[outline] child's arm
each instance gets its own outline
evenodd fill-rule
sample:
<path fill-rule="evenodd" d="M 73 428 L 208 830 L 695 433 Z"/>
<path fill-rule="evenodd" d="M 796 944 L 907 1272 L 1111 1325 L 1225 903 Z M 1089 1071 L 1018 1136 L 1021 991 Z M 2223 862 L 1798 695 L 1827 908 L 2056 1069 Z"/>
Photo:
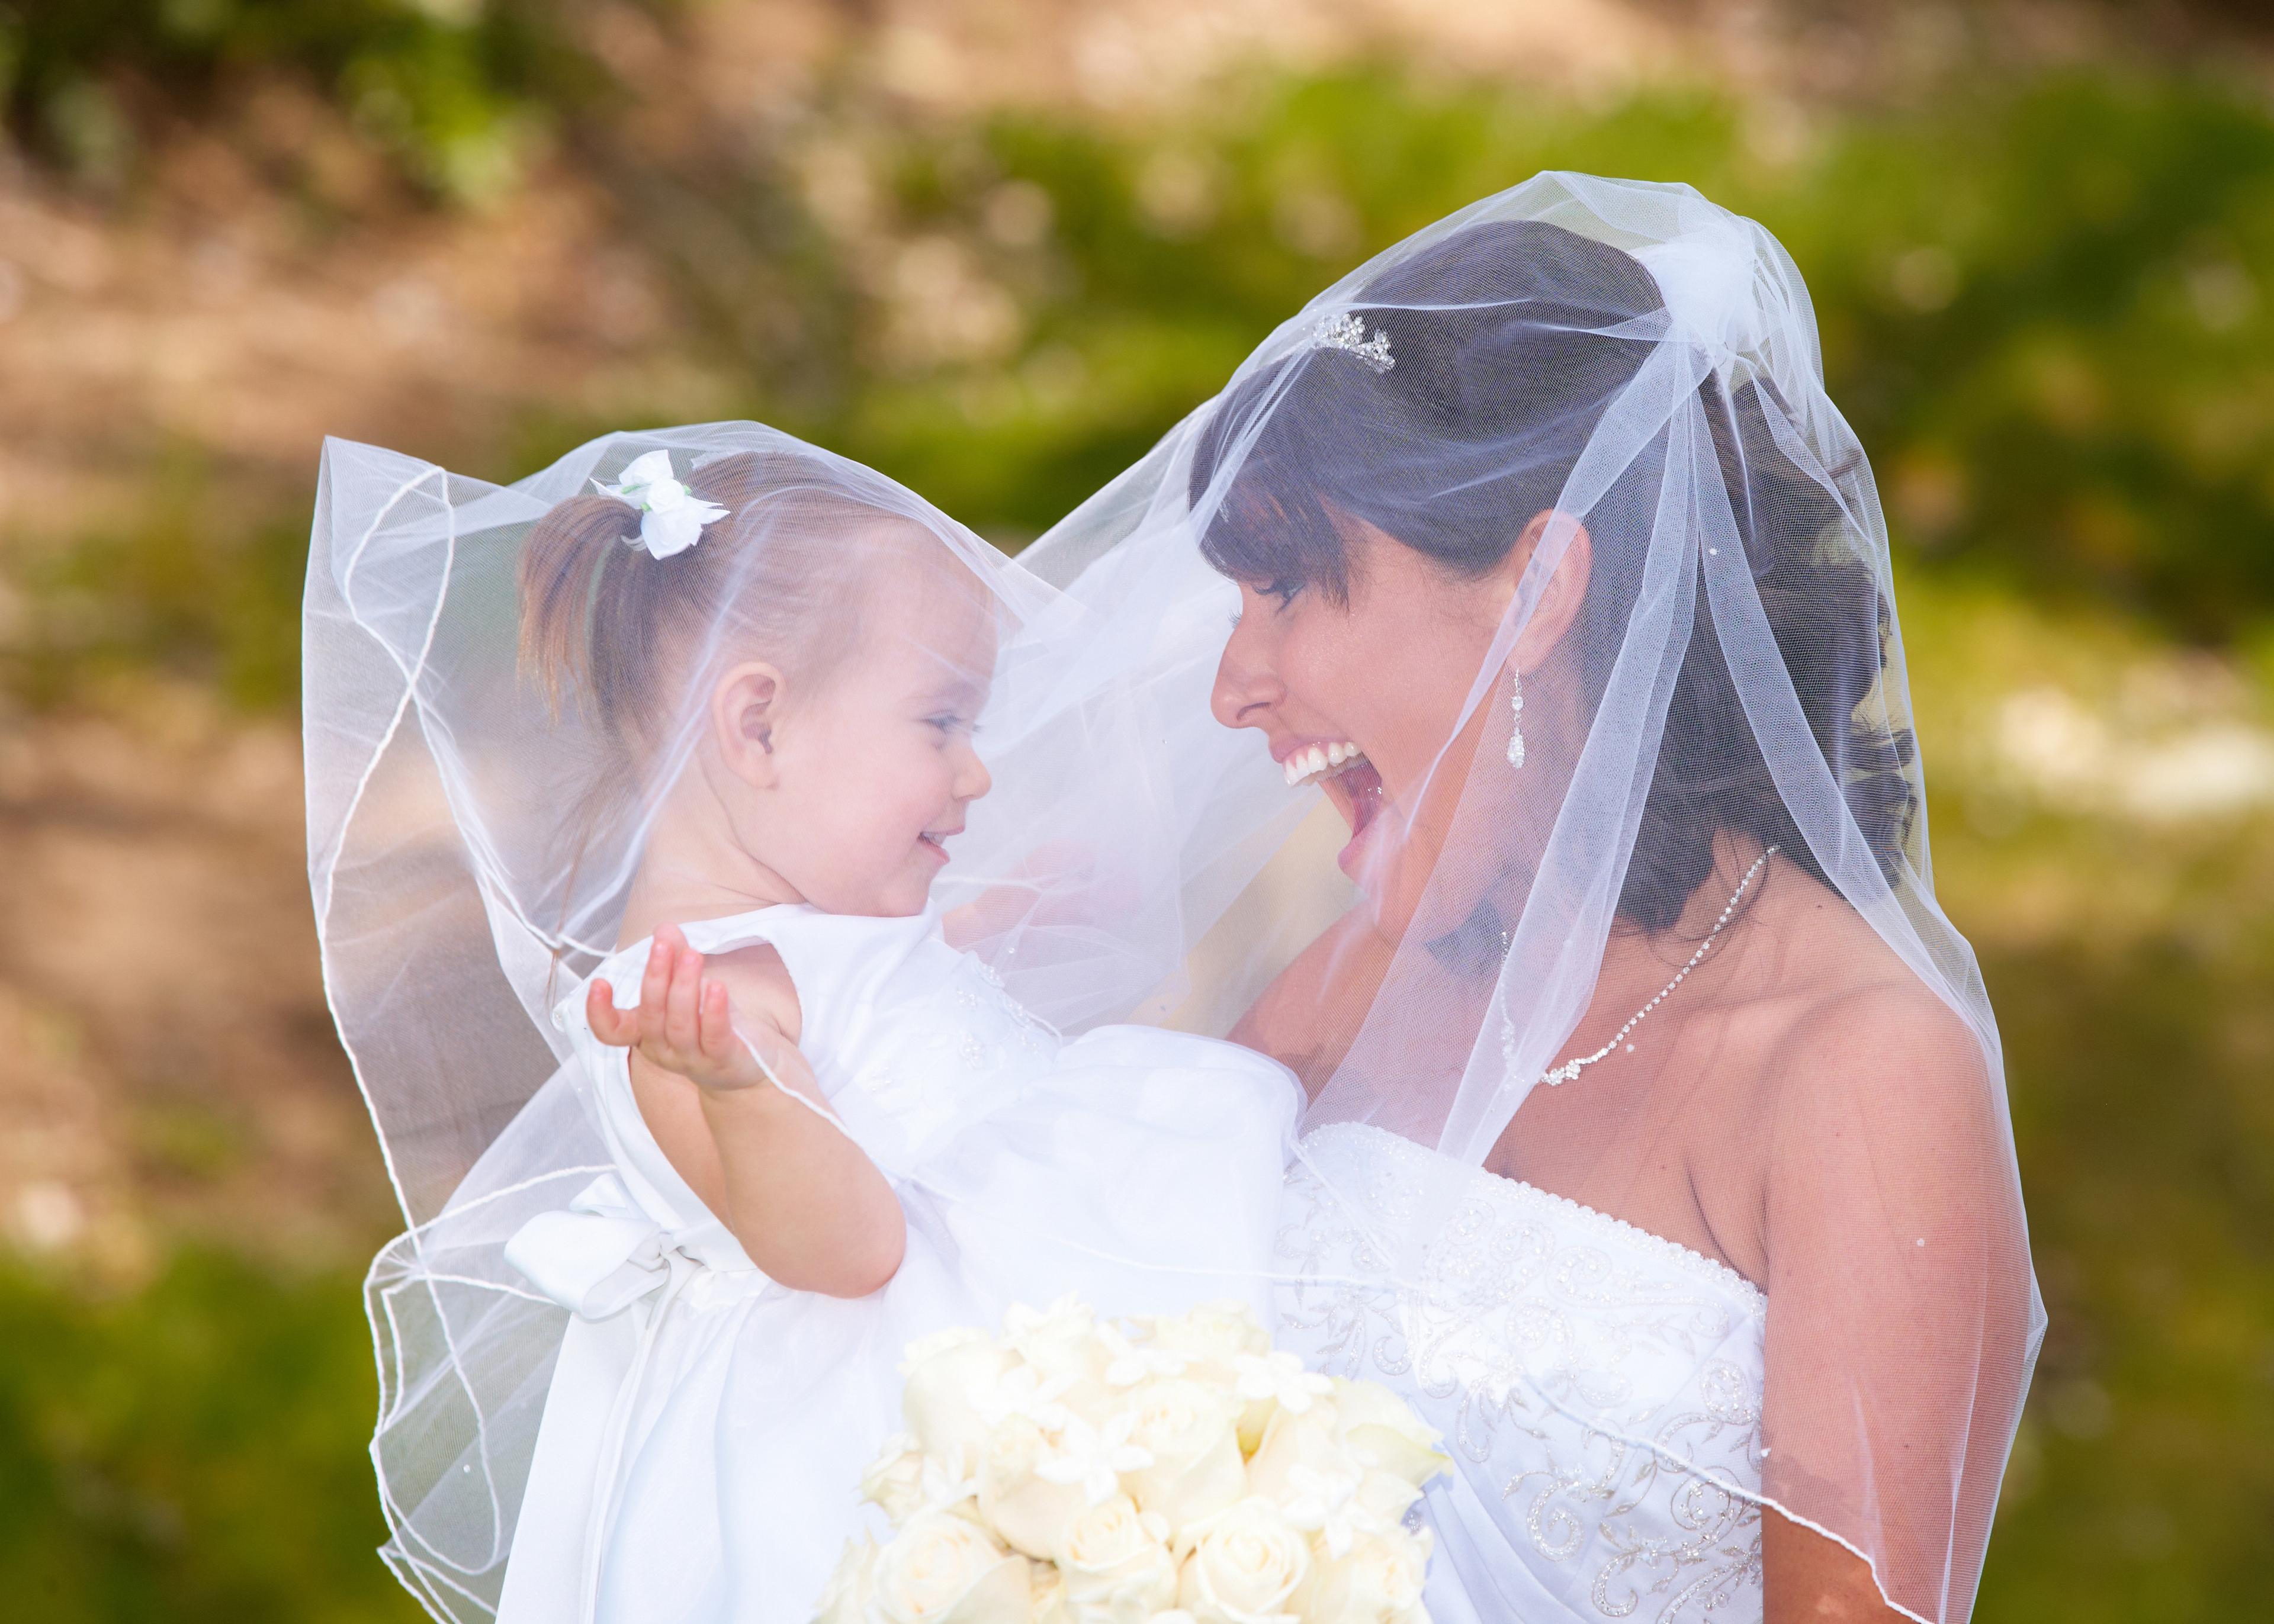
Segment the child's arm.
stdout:
<path fill-rule="evenodd" d="M 785 977 L 779 991 L 787 1010 L 772 1009 L 763 984 L 749 985 L 738 1026 L 726 984 L 704 975 L 704 959 L 674 927 L 657 932 L 636 1010 L 617 1010 L 608 983 L 595 981 L 588 995 L 587 1019 L 601 1041 L 631 1049 L 636 1094 L 651 1130 L 673 1165 L 732 1231 L 759 1270 L 786 1286 L 840 1297 L 863 1297 L 891 1280 L 907 1244 L 905 1217 L 885 1177 L 829 1116 L 811 1070 L 784 1029 L 797 1016 Z"/>

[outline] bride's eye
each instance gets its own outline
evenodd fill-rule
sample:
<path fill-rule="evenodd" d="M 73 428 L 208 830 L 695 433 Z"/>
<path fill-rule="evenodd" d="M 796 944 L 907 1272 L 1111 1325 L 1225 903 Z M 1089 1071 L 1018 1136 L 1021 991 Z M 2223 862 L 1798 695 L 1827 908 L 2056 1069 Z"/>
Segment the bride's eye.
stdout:
<path fill-rule="evenodd" d="M 1246 588 L 1257 597 L 1276 598 L 1279 609 L 1285 610 L 1303 590 L 1303 583 L 1284 577 L 1276 577 L 1259 584 L 1248 583 Z M 1235 612 L 1231 619 L 1236 628 L 1241 621 L 1242 613 Z"/>

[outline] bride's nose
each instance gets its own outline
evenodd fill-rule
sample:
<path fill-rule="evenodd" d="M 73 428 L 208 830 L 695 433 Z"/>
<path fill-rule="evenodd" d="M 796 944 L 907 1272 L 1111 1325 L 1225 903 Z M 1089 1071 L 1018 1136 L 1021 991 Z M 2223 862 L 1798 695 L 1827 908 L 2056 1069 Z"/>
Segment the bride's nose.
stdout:
<path fill-rule="evenodd" d="M 1221 656 L 1211 696 L 1211 710 L 1217 720 L 1228 728 L 1266 727 L 1270 711 L 1285 701 L 1286 688 L 1261 656 L 1262 651 L 1243 637 L 1242 628 L 1236 627 Z"/>

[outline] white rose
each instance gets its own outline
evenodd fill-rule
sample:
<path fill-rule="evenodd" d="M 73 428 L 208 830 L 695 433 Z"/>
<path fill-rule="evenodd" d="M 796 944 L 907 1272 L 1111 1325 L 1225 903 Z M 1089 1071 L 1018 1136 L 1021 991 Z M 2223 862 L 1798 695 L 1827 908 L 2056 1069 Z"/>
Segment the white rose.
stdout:
<path fill-rule="evenodd" d="M 1236 1385 L 1241 1358 L 1269 1354 L 1271 1342 L 1246 1303 L 1235 1300 L 1201 1305 L 1179 1315 L 1146 1321 L 1151 1345 L 1163 1352 L 1181 1356 L 1190 1362 L 1189 1376 L 1228 1390 Z M 1268 1400 L 1246 1403 L 1236 1416 L 1242 1454 L 1253 1453 L 1270 1409 Z"/>
<path fill-rule="evenodd" d="M 1164 1517 L 1173 1531 L 1224 1510 L 1248 1492 L 1230 1402 L 1220 1391 L 1189 1379 L 1175 1378 L 1145 1383 L 1130 1398 L 1135 1422 L 1130 1441 L 1151 1452 L 1155 1464 L 1129 1475 L 1127 1482 L 1140 1508 Z"/>
<path fill-rule="evenodd" d="M 1053 1560 L 1064 1530 L 1088 1502 L 1082 1484 L 1053 1482 L 1038 1475 L 1036 1469 L 1049 1455 L 1048 1441 L 1041 1428 L 1028 1417 L 1013 1416 L 1004 1420 L 986 1440 L 978 1465 L 979 1504 L 982 1517 L 1010 1546 L 1036 1560 Z"/>
<path fill-rule="evenodd" d="M 1251 1308 L 1244 1302 L 1230 1301 L 1201 1305 L 1179 1315 L 1154 1318 L 1144 1322 L 1149 1332 L 1148 1345 L 1161 1352 L 1179 1355 L 1203 1369 L 1199 1373 L 1212 1380 L 1227 1383 L 1233 1378 L 1236 1359 L 1244 1355 L 1261 1355 L 1270 1351 L 1269 1336 L 1257 1322 Z"/>
<path fill-rule="evenodd" d="M 940 1356 L 960 1350 L 994 1347 L 993 1338 L 977 1327 L 963 1326 L 937 1330 L 915 1338 L 905 1345 L 899 1370 L 904 1376 L 912 1374 L 916 1369 Z"/>
<path fill-rule="evenodd" d="M 872 1538 L 848 1539 L 818 1603 L 811 1624 L 864 1624 L 867 1607 L 873 1588 L 873 1571 L 878 1551 Z"/>
<path fill-rule="evenodd" d="M 1127 1495 L 1120 1494 L 1080 1513 L 1067 1525 L 1057 1559 L 1065 1583 L 1070 1624 L 1144 1624 L 1176 1599 L 1176 1564 L 1163 1542 L 1166 1529 L 1159 1518 L 1141 1513 Z"/>
<path fill-rule="evenodd" d="M 910 1343 L 900 1369 L 907 1380 L 903 1394 L 903 1417 L 924 1452 L 938 1459 L 954 1477 L 971 1476 L 990 1430 L 981 1414 L 1005 1368 L 1007 1358 L 983 1333 L 965 1327 L 932 1334 Z"/>
<path fill-rule="evenodd" d="M 1390 1472 L 1418 1487 L 1451 1467 L 1449 1458 L 1437 1449 L 1442 1436 L 1422 1420 L 1403 1399 L 1378 1383 L 1337 1379 L 1334 1391 L 1335 1407 L 1346 1441 L 1360 1462 L 1370 1469 Z"/>
<path fill-rule="evenodd" d="M 880 1551 L 872 1568 L 871 1614 L 884 1624 L 1030 1624 L 1032 1614 L 1030 1570 L 1025 1559 L 1006 1552 L 975 1524 L 962 1517 L 935 1509 L 915 1514 Z"/>
<path fill-rule="evenodd" d="M 1343 1556 L 1319 1564 L 1305 1598 L 1302 1614 L 1306 1624 L 1428 1624 L 1422 1598 L 1429 1545 L 1426 1535 L 1417 1536 L 1400 1528 L 1365 1538 Z"/>
<path fill-rule="evenodd" d="M 1030 1567 L 1032 1587 L 1032 1624 L 1072 1624 L 1073 1616 L 1068 1609 L 1065 1581 L 1054 1564 L 1047 1562 L 1033 1562 Z"/>
<path fill-rule="evenodd" d="M 1117 1406 L 1118 1395 L 1104 1377 L 1114 1358 L 1114 1349 L 1101 1334 L 1097 1319 L 1087 1306 L 1069 1296 L 1041 1312 L 1014 1306 L 1006 1312 L 1002 1343 L 1058 1402 L 1094 1422 Z"/>
<path fill-rule="evenodd" d="M 1179 1575 L 1178 1601 L 1200 1624 L 1274 1624 L 1286 1611 L 1289 1599 L 1309 1575 L 1311 1559 L 1307 1538 L 1288 1523 L 1267 1500 L 1252 1498 L 1238 1503 L 1199 1528 Z"/>
<path fill-rule="evenodd" d="M 912 1432 L 895 1435 L 861 1476 L 860 1488 L 862 1498 L 880 1507 L 893 1523 L 898 1524 L 923 1503 L 924 1455 L 918 1440 Z"/>
<path fill-rule="evenodd" d="M 1104 1350 L 1096 1343 L 1096 1320 L 1093 1312 L 1077 1298 L 1065 1296 L 1042 1312 L 1017 1304 L 1005 1312 L 1002 1345 L 1047 1376 L 1094 1373 L 1103 1364 Z"/>
<path fill-rule="evenodd" d="M 1410 1507 L 1421 1498 L 1421 1491 L 1393 1473 L 1369 1469 L 1360 1485 L 1356 1500 L 1370 1521 L 1371 1527 L 1384 1529 L 1401 1525 Z"/>
<path fill-rule="evenodd" d="M 1275 1415 L 1247 1472 L 1250 1492 L 1270 1500 L 1291 1526 L 1315 1538 L 1329 1555 L 1344 1555 L 1359 1537 L 1392 1527 L 1417 1492 L 1391 1474 L 1372 1471 L 1359 1463 L 1342 1438 L 1332 1410 L 1326 1404 L 1314 1404 L 1301 1415 L 1281 1410 Z"/>
<path fill-rule="evenodd" d="M 1315 1403 L 1301 1413 L 1276 1409 L 1246 1469 L 1247 1492 L 1283 1504 L 1291 1493 L 1291 1480 L 1298 1472 L 1309 1476 L 1348 1476 L 1355 1482 L 1364 1471 L 1343 1440 L 1334 1409 L 1326 1403 Z"/>

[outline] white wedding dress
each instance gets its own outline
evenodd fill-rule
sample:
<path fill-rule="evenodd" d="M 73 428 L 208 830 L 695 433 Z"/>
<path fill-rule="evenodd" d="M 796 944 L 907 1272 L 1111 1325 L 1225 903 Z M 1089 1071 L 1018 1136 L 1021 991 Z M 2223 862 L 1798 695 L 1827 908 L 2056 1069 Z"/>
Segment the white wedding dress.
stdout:
<path fill-rule="evenodd" d="M 508 1258 L 546 1296 L 576 1311 L 553 1376 L 498 1613 L 501 1624 L 804 1624 L 847 1538 L 866 1524 L 857 1478 L 900 1423 L 901 1356 L 915 1336 L 954 1325 L 997 1326 L 1011 1302 L 1043 1304 L 1068 1290 L 1111 1313 L 1166 1312 L 1245 1285 L 1259 1305 L 1301 1092 L 1284 1067 L 1231 1044 L 1141 1026 L 1102 1026 L 1067 1041 L 1015 1004 L 982 962 L 945 944 L 935 919 L 837 916 L 787 906 L 684 927 L 689 943 L 706 954 L 764 941 L 780 952 L 801 1000 L 802 1049 L 843 1125 L 892 1179 L 908 1220 L 907 1257 L 891 1283 L 870 1297 L 848 1301 L 772 1283 L 666 1161 L 633 1101 L 625 1050 L 599 1044 L 584 1020 L 581 985 L 555 1007 L 614 1163 L 566 1210 L 531 1219 L 508 1244 Z M 617 951 L 594 970 L 636 1003 L 646 943 Z"/>
<path fill-rule="evenodd" d="M 1442 1432 L 1457 1469 L 1431 1485 L 1425 1505 L 1437 1540 L 1426 1599 L 1437 1624 L 1639 1620 L 1659 1624 L 1762 1618 L 1759 1492 L 1766 1297 L 1723 1264 L 1563 1198 L 1452 1160 L 1374 1126 L 1340 1123 L 1306 1135 L 1287 1183 L 1279 1262 L 1301 1278 L 1279 1292 L 1276 1340 L 1331 1373 L 1382 1380 L 1404 1395 Z"/>

